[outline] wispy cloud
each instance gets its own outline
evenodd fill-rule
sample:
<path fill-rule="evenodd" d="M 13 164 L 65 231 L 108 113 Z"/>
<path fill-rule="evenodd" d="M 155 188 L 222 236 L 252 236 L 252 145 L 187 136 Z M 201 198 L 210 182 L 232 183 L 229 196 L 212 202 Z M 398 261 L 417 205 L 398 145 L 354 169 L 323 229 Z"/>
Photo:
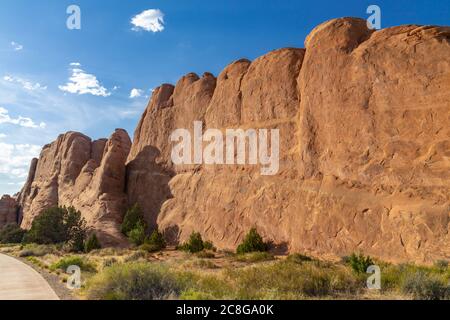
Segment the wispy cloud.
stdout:
<path fill-rule="evenodd" d="M 43 129 L 47 126 L 46 125 L 43 121 L 38 125 L 30 118 L 19 116 L 18 118 L 14 118 L 10 117 L 9 112 L 8 110 L 2 107 L 0 107 L 0 124 L 5 124 L 3 123 L 16 125 L 27 128 L 39 128 Z"/>
<path fill-rule="evenodd" d="M 4 75 L 3 80 L 11 83 L 15 83 L 21 85 L 24 89 L 29 91 L 42 90 L 46 90 L 48 86 L 44 86 L 39 83 L 34 83 L 26 79 L 9 75 Z"/>
<path fill-rule="evenodd" d="M 13 40 L 10 44 L 14 51 L 19 51 L 23 50 L 24 47 L 22 47 L 24 46 L 14 41 Z"/>
<path fill-rule="evenodd" d="M 70 64 L 72 74 L 67 84 L 65 85 L 60 85 L 59 88 L 62 91 L 74 94 L 78 94 L 81 95 L 86 94 L 90 94 L 95 96 L 99 96 L 106 97 L 110 96 L 111 94 L 105 87 L 101 85 L 96 76 L 88 73 L 81 69 L 81 64 L 76 62 Z"/>
<path fill-rule="evenodd" d="M 134 27 L 131 30 L 138 31 L 142 30 L 155 33 L 157 32 L 161 32 L 165 29 L 164 22 L 164 14 L 158 9 L 150 9 L 144 11 L 137 15 L 132 18 L 131 23 Z"/>
<path fill-rule="evenodd" d="M 23 144 L 16 144 L 0 143 L 0 148 L 2 151 L 0 154 L 0 174 L 6 174 L 11 177 L 21 179 L 26 178 L 31 159 L 35 157 L 38 157 L 41 150 L 41 147 L 37 145 Z"/>

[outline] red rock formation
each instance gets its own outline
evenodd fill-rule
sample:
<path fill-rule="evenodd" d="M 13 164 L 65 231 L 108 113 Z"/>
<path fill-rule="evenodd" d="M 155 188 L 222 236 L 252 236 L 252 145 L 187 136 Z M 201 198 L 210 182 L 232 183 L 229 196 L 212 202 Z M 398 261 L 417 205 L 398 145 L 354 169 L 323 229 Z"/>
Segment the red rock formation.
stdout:
<path fill-rule="evenodd" d="M 32 220 L 46 209 L 55 206 L 72 206 L 81 211 L 89 226 L 97 231 L 100 240 L 106 245 L 113 245 L 122 244 L 126 241 L 117 229 L 127 208 L 126 197 L 124 191 L 126 171 L 125 164 L 131 145 L 130 139 L 125 131 L 117 129 L 109 140 L 103 139 L 95 141 L 79 133 L 69 132 L 58 137 L 56 141 L 44 147 L 38 160 L 33 160 L 28 180 L 19 197 L 20 206 L 23 213 L 22 228 L 31 228 Z"/>
<path fill-rule="evenodd" d="M 375 32 L 367 29 L 365 20 L 345 18 L 330 21 L 317 27 L 306 39 L 306 49 L 288 49 L 278 50 L 254 61 L 240 60 L 227 67 L 218 78 L 216 88 L 192 74 L 180 80 L 172 96 L 172 87 L 165 86 L 157 90 L 138 127 L 129 160 L 129 200 L 140 204 L 168 235 L 183 240 L 193 231 L 200 231 L 204 237 L 222 248 L 234 249 L 251 226 L 257 226 L 266 239 L 274 241 L 282 249 L 305 252 L 324 257 L 338 257 L 358 250 L 387 260 L 428 262 L 441 258 L 449 258 L 450 187 L 449 183 L 450 121 L 449 90 L 444 89 L 450 86 L 449 28 L 411 26 L 392 28 Z M 204 121 L 205 128 L 279 128 L 281 143 L 281 167 L 278 175 L 265 177 L 251 166 L 171 166 L 169 136 L 175 128 L 191 128 L 194 120 Z M 155 161 L 150 166 L 136 156 L 147 147 Z M 171 171 L 159 180 L 161 167 Z M 158 210 L 151 209 L 158 202 Z"/>
<path fill-rule="evenodd" d="M 0 229 L 9 224 L 16 223 L 17 223 L 17 210 L 18 208 L 17 203 L 15 199 L 7 195 L 1 197 L 0 202 Z"/>
<path fill-rule="evenodd" d="M 125 132 L 117 131 L 110 140 L 93 142 L 82 134 L 68 133 L 44 149 L 19 198 L 23 213 L 23 226 L 29 227 L 33 218 L 45 208 L 54 205 L 73 205 L 81 211 L 91 226 L 102 232 L 102 240 L 108 244 L 122 243 L 123 239 L 117 229 L 126 206 L 139 202 L 151 226 L 158 226 L 171 240 L 185 240 L 192 231 L 197 231 L 220 248 L 234 249 L 251 227 L 256 226 L 266 239 L 274 242 L 280 251 L 302 252 L 326 258 L 334 258 L 358 251 L 392 261 L 430 262 L 450 258 L 450 59 L 450 28 L 403 26 L 373 32 L 367 29 L 366 20 L 345 18 L 332 20 L 315 28 L 305 41 L 305 49 L 283 49 L 272 52 L 254 61 L 240 60 L 231 64 L 216 78 L 207 72 L 201 77 L 189 73 L 174 86 L 166 84 L 155 90 L 150 102 L 136 129 L 132 146 Z M 170 133 L 179 128 L 192 129 L 194 121 L 202 121 L 205 128 L 280 129 L 280 171 L 274 176 L 262 176 L 258 167 L 217 165 L 174 165 L 171 160 Z"/>

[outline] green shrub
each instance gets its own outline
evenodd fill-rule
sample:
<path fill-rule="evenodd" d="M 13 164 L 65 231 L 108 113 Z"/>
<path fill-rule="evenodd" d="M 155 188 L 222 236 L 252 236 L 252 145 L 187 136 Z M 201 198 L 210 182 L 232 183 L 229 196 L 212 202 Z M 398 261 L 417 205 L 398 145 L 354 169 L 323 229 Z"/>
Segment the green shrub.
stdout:
<path fill-rule="evenodd" d="M 31 229 L 24 237 L 24 242 L 27 243 L 48 244 L 67 243 L 69 247 L 72 251 L 82 251 L 84 248 L 84 240 L 86 233 L 86 221 L 81 217 L 81 213 L 72 207 L 54 207 L 46 210 L 33 221 Z"/>
<path fill-rule="evenodd" d="M 134 206 L 129 209 L 128 210 L 125 215 L 121 226 L 121 230 L 123 234 L 128 236 L 129 233 L 140 225 L 144 225 L 144 228 L 146 228 L 146 224 L 141 210 L 138 204 L 135 204 Z"/>
<path fill-rule="evenodd" d="M 51 246 L 47 245 L 39 245 L 29 244 L 24 247 L 19 253 L 19 257 L 42 257 L 48 254 L 50 254 L 55 253 L 56 249 Z"/>
<path fill-rule="evenodd" d="M 166 248 L 166 242 L 163 235 L 158 230 L 154 230 L 150 237 L 146 238 L 144 243 L 149 249 L 152 248 L 152 252 L 159 251 L 165 248 Z"/>
<path fill-rule="evenodd" d="M 245 238 L 242 244 L 239 245 L 237 249 L 237 253 L 240 254 L 255 252 L 264 252 L 268 250 L 268 245 L 264 242 L 262 238 L 257 231 L 256 228 L 252 228 Z"/>
<path fill-rule="evenodd" d="M 101 245 L 95 233 L 93 233 L 86 241 L 84 245 L 84 251 L 87 253 L 97 249 L 101 249 Z"/>
<path fill-rule="evenodd" d="M 300 254 L 296 253 L 289 255 L 286 260 L 289 262 L 294 263 L 301 264 L 301 263 L 313 261 L 313 259 L 312 258 L 305 255 Z"/>
<path fill-rule="evenodd" d="M 142 222 L 138 222 L 137 226 L 128 233 L 128 237 L 129 239 L 134 245 L 139 246 L 143 244 L 146 238 L 146 235 L 145 226 Z"/>
<path fill-rule="evenodd" d="M 28 256 L 30 257 L 26 257 L 26 260 L 36 266 L 42 269 L 48 269 L 48 266 L 40 260 L 37 258 L 33 256 Z"/>
<path fill-rule="evenodd" d="M 265 252 L 251 252 L 244 254 L 240 254 L 236 256 L 236 260 L 241 262 L 254 263 L 267 261 L 274 260 L 274 256 L 269 253 Z"/>
<path fill-rule="evenodd" d="M 419 300 L 437 300 L 450 299 L 450 287 L 447 285 L 440 279 L 436 276 L 427 274 L 424 272 L 417 272 L 413 274 L 408 274 L 405 278 L 402 284 L 402 290 L 404 294 L 411 295 L 414 299 Z"/>
<path fill-rule="evenodd" d="M 14 244 L 21 243 L 26 233 L 26 231 L 22 229 L 16 224 L 9 224 L 5 226 L 0 230 L 0 243 L 5 244 Z"/>
<path fill-rule="evenodd" d="M 347 262 L 350 266 L 354 272 L 359 273 L 359 274 L 366 273 L 369 266 L 374 265 L 374 263 L 371 257 L 369 256 L 364 256 L 363 254 L 359 254 L 353 253 L 352 255 L 348 257 L 348 261 Z"/>
<path fill-rule="evenodd" d="M 190 236 L 188 241 L 180 246 L 179 245 L 178 249 L 192 253 L 195 253 L 200 252 L 204 250 L 204 243 L 200 233 L 194 232 L 190 235 Z"/>
<path fill-rule="evenodd" d="M 178 298 L 183 288 L 178 281 L 176 275 L 163 265 L 142 263 L 127 263 L 125 264 L 118 264 L 106 269 L 101 273 L 90 279 L 87 286 L 87 297 L 91 300 L 164 300 Z"/>
<path fill-rule="evenodd" d="M 63 258 L 51 265 L 50 268 L 53 271 L 60 270 L 64 272 L 66 272 L 67 268 L 72 265 L 80 267 L 81 270 L 87 272 L 95 272 L 96 270 L 95 265 L 94 265 L 86 259 L 82 257 L 78 256 L 73 256 L 69 257 Z"/>

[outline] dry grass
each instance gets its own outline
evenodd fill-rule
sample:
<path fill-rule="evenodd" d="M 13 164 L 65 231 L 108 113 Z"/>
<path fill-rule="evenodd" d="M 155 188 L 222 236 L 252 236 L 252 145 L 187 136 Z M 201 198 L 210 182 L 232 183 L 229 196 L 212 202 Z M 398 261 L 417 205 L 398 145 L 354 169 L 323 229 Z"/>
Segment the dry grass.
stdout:
<path fill-rule="evenodd" d="M 61 282 L 68 278 L 63 269 L 55 266 L 79 263 L 94 267 L 85 269 L 82 275 L 85 286 L 78 293 L 82 298 L 97 299 L 187 299 L 191 300 L 204 299 L 372 299 L 419 299 L 448 298 L 450 274 L 450 268 L 444 262 L 439 262 L 433 267 L 416 266 L 411 264 L 394 265 L 377 261 L 382 270 L 382 291 L 374 291 L 365 289 L 366 274 L 357 274 L 347 265 L 343 263 L 323 262 L 300 255 L 278 258 L 266 253 L 260 253 L 241 255 L 228 254 L 220 251 L 192 254 L 169 249 L 156 253 L 149 253 L 141 250 L 119 249 L 108 249 L 96 250 L 88 254 L 81 254 L 74 257 L 62 251 L 57 246 L 1 246 L 0 251 L 19 257 L 25 255 L 34 265 L 59 275 Z"/>

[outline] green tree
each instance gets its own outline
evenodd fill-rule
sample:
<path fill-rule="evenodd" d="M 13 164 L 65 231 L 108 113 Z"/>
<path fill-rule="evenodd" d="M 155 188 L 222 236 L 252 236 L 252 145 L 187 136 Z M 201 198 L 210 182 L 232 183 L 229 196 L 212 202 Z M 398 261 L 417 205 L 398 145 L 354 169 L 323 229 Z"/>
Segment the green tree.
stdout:
<path fill-rule="evenodd" d="M 146 245 L 150 245 L 155 251 L 156 249 L 159 250 L 164 249 L 166 246 L 166 242 L 162 233 L 157 230 L 154 230 L 150 237 L 146 238 L 145 243 Z"/>
<path fill-rule="evenodd" d="M 354 253 L 349 257 L 347 259 L 348 263 L 353 270 L 354 272 L 362 274 L 367 272 L 367 270 L 370 266 L 375 264 L 370 256 L 365 256 L 362 254 L 358 254 Z"/>
<path fill-rule="evenodd" d="M 188 251 L 191 253 L 195 253 L 203 251 L 205 249 L 203 240 L 201 234 L 197 232 L 193 232 L 190 236 L 188 241 L 180 246 L 179 245 L 179 249 L 184 251 Z"/>
<path fill-rule="evenodd" d="M 137 203 L 135 205 L 128 209 L 124 217 L 124 218 L 123 222 L 121 226 L 121 230 L 123 234 L 128 236 L 129 233 L 139 225 L 137 224 L 143 224 L 145 227 L 145 221 L 143 217 L 142 211 Z"/>
<path fill-rule="evenodd" d="M 77 211 L 73 207 L 69 207 L 65 216 L 65 223 L 67 235 L 67 242 L 69 246 L 70 251 L 76 252 L 80 252 L 84 251 L 84 244 L 87 232 L 86 231 L 86 221 L 81 216 L 81 212 Z"/>
<path fill-rule="evenodd" d="M 237 253 L 240 254 L 255 252 L 264 252 L 268 250 L 268 246 L 263 240 L 263 239 L 259 233 L 258 233 L 256 228 L 252 228 L 248 234 L 246 236 L 243 242 L 239 245 L 237 249 Z"/>
<path fill-rule="evenodd" d="M 0 243 L 6 244 L 7 243 L 21 243 L 25 234 L 26 234 L 26 231 L 20 228 L 17 224 L 13 223 L 14 224 L 9 224 L 3 227 L 0 231 Z"/>
<path fill-rule="evenodd" d="M 50 244 L 67 243 L 70 249 L 74 251 L 79 251 L 83 250 L 83 244 L 86 233 L 86 221 L 81 217 L 81 213 L 72 207 L 55 207 L 46 210 L 33 221 L 30 231 L 24 236 L 24 243 Z"/>
<path fill-rule="evenodd" d="M 139 220 L 136 227 L 130 231 L 127 235 L 129 239 L 134 245 L 139 246 L 143 244 L 145 240 L 146 236 L 146 227 L 144 223 L 140 221 Z"/>

